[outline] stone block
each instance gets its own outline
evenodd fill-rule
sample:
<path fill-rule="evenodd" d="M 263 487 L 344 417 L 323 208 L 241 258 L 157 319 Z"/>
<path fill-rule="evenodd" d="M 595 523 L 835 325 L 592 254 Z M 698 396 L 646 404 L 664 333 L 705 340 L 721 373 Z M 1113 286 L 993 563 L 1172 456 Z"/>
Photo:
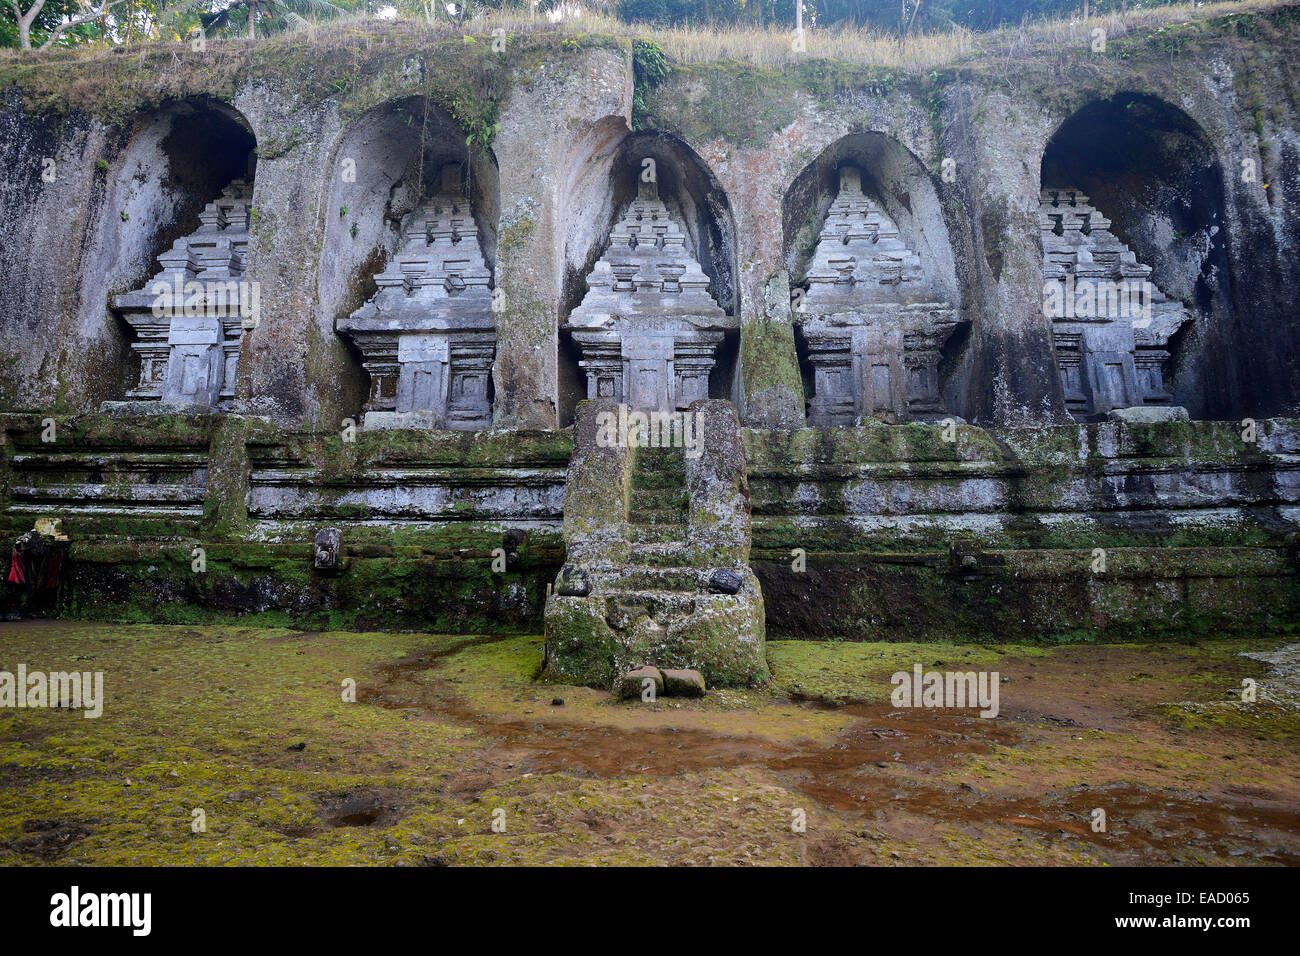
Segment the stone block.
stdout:
<path fill-rule="evenodd" d="M 615 681 L 614 692 L 620 699 L 628 700 L 633 699 L 641 700 L 648 687 L 647 680 L 653 683 L 655 697 L 664 696 L 664 677 L 661 671 L 655 666 L 645 665 L 625 672 Z"/>
<path fill-rule="evenodd" d="M 697 433 L 702 437 L 702 455 L 686 460 L 687 484 L 689 495 L 689 542 L 692 559 L 695 564 L 742 565 L 748 561 L 750 538 L 751 509 L 747 479 L 745 451 L 739 436 L 739 426 L 734 407 L 728 402 L 720 400 L 702 400 L 691 404 L 690 413 L 694 415 Z"/>
<path fill-rule="evenodd" d="M 699 671 L 691 669 L 666 669 L 661 671 L 664 683 L 664 695 L 672 697 L 704 697 L 706 690 L 705 680 Z"/>
<path fill-rule="evenodd" d="M 439 417 L 432 411 L 409 411 L 405 412 L 381 411 L 371 411 L 364 414 L 362 428 L 367 431 L 375 431 L 401 429 L 432 429 L 438 427 Z"/>
<path fill-rule="evenodd" d="M 576 565 L 566 564 L 561 570 L 556 580 L 555 593 L 564 596 L 570 596 L 585 597 L 591 593 L 592 587 L 590 576 L 586 570 Z"/>
<path fill-rule="evenodd" d="M 736 594 L 741 589 L 743 582 L 741 575 L 736 571 L 728 569 L 717 569 L 710 574 L 709 583 L 710 590 L 716 593 L 727 594 Z"/>
<path fill-rule="evenodd" d="M 133 417 L 143 415 L 183 414 L 198 414 L 212 412 L 211 407 L 205 404 L 190 402 L 175 402 L 143 400 L 131 401 L 105 401 L 100 404 L 99 413 L 116 417 Z"/>
<path fill-rule="evenodd" d="M 217 316 L 177 316 L 172 319 L 168 340 L 170 350 L 166 380 L 163 387 L 162 400 L 171 403 L 190 403 L 211 407 L 219 400 L 224 380 L 225 356 L 222 348 L 223 334 L 222 323 Z"/>
<path fill-rule="evenodd" d="M 620 562 L 625 559 L 628 551 L 627 529 L 631 460 L 630 449 L 620 446 L 604 447 L 596 440 L 602 415 L 619 415 L 619 405 L 607 402 L 583 401 L 578 404 L 574 429 L 574 451 L 567 473 L 563 526 L 569 557 L 576 562 Z"/>

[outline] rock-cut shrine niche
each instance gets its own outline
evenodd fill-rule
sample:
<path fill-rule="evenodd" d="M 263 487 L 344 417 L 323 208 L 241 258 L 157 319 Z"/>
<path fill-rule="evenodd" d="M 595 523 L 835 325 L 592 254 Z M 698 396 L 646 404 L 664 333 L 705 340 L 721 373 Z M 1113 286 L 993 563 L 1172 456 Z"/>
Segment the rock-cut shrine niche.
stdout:
<path fill-rule="evenodd" d="M 496 341 L 491 273 L 485 263 L 470 202 L 465 195 L 462 164 L 448 164 L 441 169 L 439 189 L 403 219 L 400 249 L 376 278 L 377 294 L 349 316 L 338 321 L 337 330 L 356 344 L 371 382 L 364 423 L 369 428 L 396 425 L 471 430 L 491 427 L 490 379 Z"/>
<path fill-rule="evenodd" d="M 1135 253 L 1110 231 L 1111 222 L 1078 189 L 1045 189 L 1041 195 L 1039 218 L 1045 257 L 1044 309 L 1052 321 L 1057 363 L 1068 409 L 1079 421 L 1102 416 L 1111 410 L 1139 406 L 1171 406 L 1173 398 L 1165 383 L 1169 340 L 1191 319 L 1182 304 L 1165 296 L 1150 280 L 1151 268 L 1138 262 Z"/>
<path fill-rule="evenodd" d="M 693 400 L 709 398 L 709 379 L 726 332 L 739 326 L 718 304 L 709 290 L 709 280 L 688 245 L 687 235 L 660 198 L 656 182 L 639 181 L 638 194 L 613 228 L 607 249 L 587 277 L 588 290 L 580 305 L 572 311 L 566 326 L 581 354 L 579 365 L 587 380 L 587 397 L 623 402 L 633 409 L 667 411 L 687 408 Z"/>
<path fill-rule="evenodd" d="M 139 384 L 127 393 L 129 399 L 211 409 L 224 399 L 233 398 L 241 343 L 245 331 L 257 323 L 259 304 L 257 285 L 245 280 L 245 259 L 249 236 L 249 210 L 253 187 L 243 180 L 235 180 L 201 212 L 199 229 L 175 241 L 171 249 L 157 257 L 162 269 L 142 288 L 115 298 L 113 307 L 138 335 L 131 347 L 140 357 Z"/>
<path fill-rule="evenodd" d="M 808 417 L 813 426 L 852 425 L 868 417 L 890 422 L 936 419 L 944 414 L 938 373 L 941 351 L 959 324 L 956 308 L 935 293 L 920 259 L 900 237 L 899 229 L 883 208 L 863 191 L 860 171 L 851 165 L 840 168 L 838 194 L 830 206 L 806 275 L 808 288 L 796 305 L 793 318 L 800 328 L 814 379 Z"/>

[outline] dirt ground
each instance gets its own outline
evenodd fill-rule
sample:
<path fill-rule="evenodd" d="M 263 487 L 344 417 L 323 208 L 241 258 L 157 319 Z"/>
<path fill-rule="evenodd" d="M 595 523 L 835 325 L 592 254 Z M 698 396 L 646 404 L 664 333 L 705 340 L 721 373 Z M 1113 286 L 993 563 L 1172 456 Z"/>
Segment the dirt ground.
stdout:
<path fill-rule="evenodd" d="M 756 690 L 711 690 L 704 699 L 619 702 L 606 692 L 533 681 L 541 659 L 541 638 L 290 632 L 247 628 L 26 622 L 0 624 L 0 669 L 103 671 L 106 702 L 97 720 L 65 708 L 0 708 L 0 864 L 868 864 L 1300 864 L 1300 645 L 1274 639 L 1072 646 L 769 642 L 773 684 Z M 973 710 L 891 707 L 890 675 L 919 663 L 927 671 L 997 671 L 1001 713 L 986 720 Z M 1257 681 L 1256 701 L 1242 702 L 1242 679 Z"/>

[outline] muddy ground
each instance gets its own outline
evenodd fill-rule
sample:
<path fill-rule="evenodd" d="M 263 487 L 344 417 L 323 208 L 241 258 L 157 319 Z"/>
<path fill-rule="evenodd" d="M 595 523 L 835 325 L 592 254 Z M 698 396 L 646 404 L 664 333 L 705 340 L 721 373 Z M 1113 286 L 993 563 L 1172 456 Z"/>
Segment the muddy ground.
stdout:
<path fill-rule="evenodd" d="M 238 628 L 26 622 L 0 624 L 0 669 L 103 671 L 107 700 L 98 720 L 67 709 L 0 709 L 0 864 L 833 864 L 1300 864 L 1300 646 L 1270 639 L 1130 645 L 1066 646 L 770 642 L 773 684 L 756 690 L 712 690 L 705 699 L 619 703 L 606 692 L 535 682 L 541 638 L 322 633 Z M 975 710 L 895 709 L 889 703 L 890 675 L 919 663 L 927 670 L 998 671 L 1000 714 L 985 720 Z M 1242 702 L 1242 679 L 1257 681 L 1257 700 Z"/>

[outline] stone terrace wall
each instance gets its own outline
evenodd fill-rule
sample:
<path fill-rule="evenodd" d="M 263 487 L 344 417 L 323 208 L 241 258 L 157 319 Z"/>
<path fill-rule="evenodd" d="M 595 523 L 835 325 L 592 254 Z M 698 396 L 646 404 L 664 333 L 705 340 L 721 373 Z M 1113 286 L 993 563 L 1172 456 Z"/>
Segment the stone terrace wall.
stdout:
<path fill-rule="evenodd" d="M 358 433 L 355 443 L 317 433 L 281 433 L 265 420 L 220 416 L 158 416 L 141 422 L 94 416 L 58 420 L 53 434 L 33 416 L 2 415 L 5 496 L 0 536 L 10 541 L 41 517 L 58 518 L 71 543 L 59 607 L 67 616 L 184 622 L 241 616 L 253 623 L 293 623 L 304 627 L 409 628 L 458 632 L 531 629 L 539 622 L 546 589 L 562 560 L 561 513 L 571 440 L 566 432 L 465 433 L 431 432 Z M 346 566 L 337 574 L 313 570 L 313 538 L 324 526 L 341 528 Z M 204 549 L 204 571 L 194 570 L 196 546 Z"/>
<path fill-rule="evenodd" d="M 769 633 L 775 636 L 915 639 L 960 633 L 974 639 L 1120 637 L 1292 628 L 1300 617 L 1297 535 L 1300 523 L 1300 421 L 1274 419 L 1257 429 L 1257 443 L 1243 442 L 1240 428 L 1220 423 L 1107 424 L 1036 429 L 955 429 L 949 443 L 938 428 L 917 426 L 803 430 L 747 433 L 754 516 L 754 561 L 769 609 Z M 795 571 L 795 548 L 806 553 L 806 570 Z"/>
<path fill-rule="evenodd" d="M 761 579 L 771 636 L 857 639 L 1070 639 L 1285 630 L 1300 620 L 1300 420 L 1261 421 L 1255 443 L 1244 442 L 1236 426 L 1193 422 L 987 430 L 929 425 L 744 432 L 754 521 L 751 564 Z M 354 443 L 316 433 L 281 434 L 266 421 L 225 416 L 158 416 L 147 427 L 101 416 L 57 419 L 52 442 L 40 440 L 48 427 L 32 416 L 3 415 L 3 535 L 12 540 L 38 517 L 59 517 L 71 547 L 59 608 L 67 616 L 184 622 L 231 618 L 295 626 L 477 631 L 539 630 L 547 588 L 565 558 L 561 524 L 571 431 L 505 433 L 361 432 Z M 341 529 L 345 567 L 337 574 L 312 569 L 313 537 L 322 526 Z M 193 570 L 194 547 L 204 548 L 206 570 Z M 1105 570 L 1093 571 L 1097 548 L 1105 550 Z M 803 549 L 806 566 L 795 572 L 794 549 Z"/>

